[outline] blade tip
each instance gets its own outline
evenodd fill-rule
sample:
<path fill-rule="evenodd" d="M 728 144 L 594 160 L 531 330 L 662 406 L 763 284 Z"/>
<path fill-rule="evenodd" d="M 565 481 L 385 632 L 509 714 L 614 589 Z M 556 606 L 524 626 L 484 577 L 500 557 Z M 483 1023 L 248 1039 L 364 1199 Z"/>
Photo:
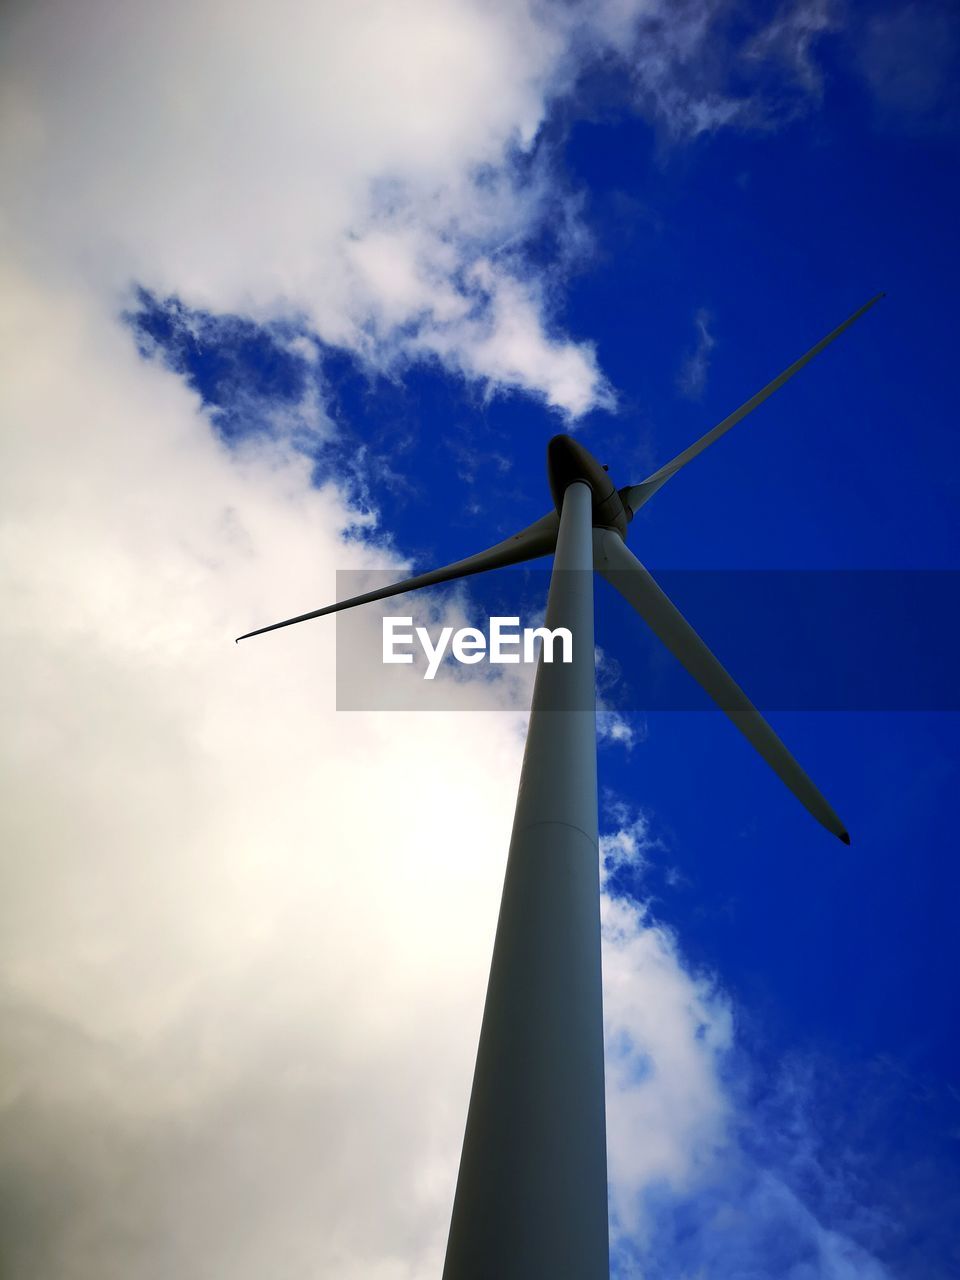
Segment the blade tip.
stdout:
<path fill-rule="evenodd" d="M 848 832 L 844 830 L 839 834 L 839 838 L 848 848 L 851 844 L 851 840 L 850 836 Z"/>

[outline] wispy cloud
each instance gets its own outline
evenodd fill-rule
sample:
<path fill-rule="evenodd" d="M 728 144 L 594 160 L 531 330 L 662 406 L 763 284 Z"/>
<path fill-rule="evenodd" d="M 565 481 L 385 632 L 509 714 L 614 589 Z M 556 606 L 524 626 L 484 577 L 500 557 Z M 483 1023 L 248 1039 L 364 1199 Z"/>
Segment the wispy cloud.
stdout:
<path fill-rule="evenodd" d="M 794 0 L 782 5 L 772 20 L 749 40 L 745 50 L 746 58 L 759 63 L 778 64 L 787 74 L 808 105 L 819 100 L 823 90 L 823 73 L 816 59 L 816 43 L 822 36 L 841 27 L 839 0 Z M 796 101 L 793 110 L 799 110 L 801 103 Z"/>
<path fill-rule="evenodd" d="M 682 3 L 650 4 L 636 19 L 637 40 L 631 54 L 637 105 L 671 142 L 681 142 L 729 128 L 771 131 L 818 105 L 822 91 L 822 75 L 815 48 L 820 37 L 840 28 L 839 5 L 833 0 L 787 0 L 770 16 L 766 7 L 745 10 L 718 0 L 686 0 Z"/>
<path fill-rule="evenodd" d="M 675 935 L 658 920 L 642 889 L 648 865 L 668 853 L 651 832 L 650 818 L 608 797 L 606 812 L 615 824 L 601 839 L 608 1127 L 613 1276 L 645 1278 L 775 1276 L 793 1280 L 888 1280 L 890 1273 L 869 1250 L 875 1236 L 875 1211 L 857 1198 L 858 1178 L 835 1161 L 829 1170 L 818 1162 L 821 1142 L 809 1090 L 803 1089 L 800 1063 L 786 1064 L 774 1088 L 767 1087 L 760 1102 L 751 1087 L 753 1067 L 736 1043 L 737 1007 L 710 974 L 692 970 Z M 624 871 L 633 890 L 622 889 Z"/>
<path fill-rule="evenodd" d="M 620 664 L 612 659 L 606 650 L 598 645 L 595 649 L 595 662 L 597 693 L 597 728 L 598 744 L 622 748 L 628 752 L 646 737 L 646 723 L 638 716 L 627 717 L 610 704 L 610 695 L 615 693 L 621 673 Z"/>
<path fill-rule="evenodd" d="M 710 314 L 706 309 L 700 308 L 695 315 L 694 322 L 696 334 L 696 344 L 684 359 L 677 377 L 677 386 L 681 394 L 692 401 L 701 399 L 705 391 L 711 356 L 716 341 L 710 329 L 712 321 Z"/>
<path fill-rule="evenodd" d="M 874 97 L 880 120 L 888 127 L 900 130 L 934 131 L 956 126 L 960 118 L 960 20 L 955 5 L 933 1 L 925 4 L 907 3 L 887 7 L 867 18 L 857 41 L 857 58 L 860 69 Z"/>

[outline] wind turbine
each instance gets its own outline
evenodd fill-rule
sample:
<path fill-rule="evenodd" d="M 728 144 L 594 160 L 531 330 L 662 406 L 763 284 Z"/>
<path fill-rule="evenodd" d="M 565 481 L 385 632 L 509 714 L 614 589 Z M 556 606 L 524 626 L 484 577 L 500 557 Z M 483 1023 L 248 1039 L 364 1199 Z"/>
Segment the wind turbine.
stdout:
<path fill-rule="evenodd" d="M 500 911 L 442 1280 L 606 1280 L 609 1273 L 599 902 L 593 593 L 593 569 L 605 576 L 727 715 L 805 807 L 827 830 L 849 845 L 847 828 L 790 752 L 625 543 L 632 517 L 670 478 L 762 403 L 884 296 L 876 295 L 719 424 L 642 482 L 617 489 L 598 461 L 570 435 L 556 435 L 547 446 L 547 470 L 554 508 L 536 522 L 485 551 L 430 572 L 252 631 L 240 640 L 362 604 L 554 553 L 545 625 L 571 629 L 572 662 L 538 665 Z"/>

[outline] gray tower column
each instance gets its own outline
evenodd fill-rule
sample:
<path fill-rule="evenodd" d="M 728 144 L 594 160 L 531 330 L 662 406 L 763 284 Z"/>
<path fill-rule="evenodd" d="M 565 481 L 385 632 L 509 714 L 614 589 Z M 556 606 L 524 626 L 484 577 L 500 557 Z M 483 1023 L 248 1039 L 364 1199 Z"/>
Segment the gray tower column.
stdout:
<path fill-rule="evenodd" d="M 575 482 L 564 494 L 545 625 L 571 629 L 574 659 L 539 663 L 444 1270 L 444 1280 L 609 1280 L 598 859 L 593 594 L 592 492 L 586 483 Z"/>

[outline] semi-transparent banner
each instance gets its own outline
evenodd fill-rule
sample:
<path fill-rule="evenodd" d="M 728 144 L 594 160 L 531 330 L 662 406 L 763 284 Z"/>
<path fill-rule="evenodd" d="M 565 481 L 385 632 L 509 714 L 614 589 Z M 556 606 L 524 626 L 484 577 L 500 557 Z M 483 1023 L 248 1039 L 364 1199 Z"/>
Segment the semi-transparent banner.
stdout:
<path fill-rule="evenodd" d="M 960 571 L 910 570 L 768 571 L 652 570 L 658 585 L 757 707 L 769 711 L 960 711 Z M 564 635 L 543 635 L 550 569 L 521 566 L 358 606 L 303 625 L 336 626 L 338 710 L 522 709 L 528 705 L 538 653 L 546 643 L 553 661 L 562 662 L 570 647 Z M 598 575 L 584 575 L 583 590 L 594 590 L 598 697 L 603 707 L 616 711 L 702 710 L 714 704 L 611 582 Z M 338 572 L 338 602 L 396 582 L 395 572 Z"/>

